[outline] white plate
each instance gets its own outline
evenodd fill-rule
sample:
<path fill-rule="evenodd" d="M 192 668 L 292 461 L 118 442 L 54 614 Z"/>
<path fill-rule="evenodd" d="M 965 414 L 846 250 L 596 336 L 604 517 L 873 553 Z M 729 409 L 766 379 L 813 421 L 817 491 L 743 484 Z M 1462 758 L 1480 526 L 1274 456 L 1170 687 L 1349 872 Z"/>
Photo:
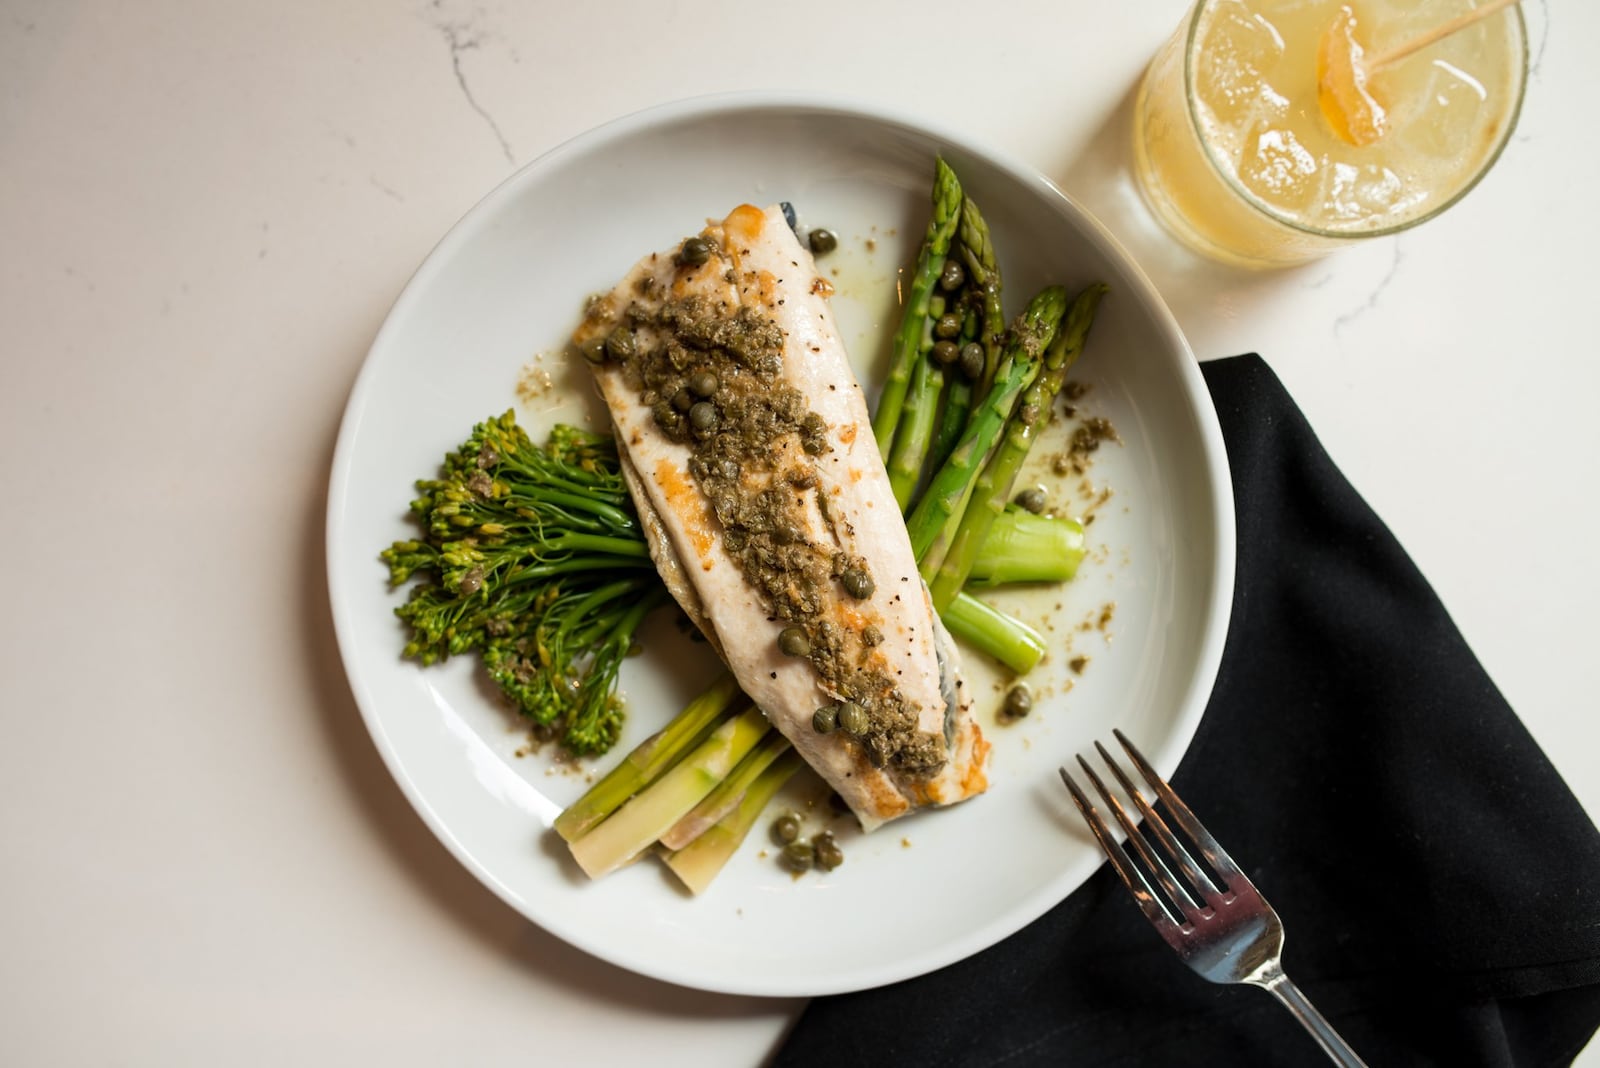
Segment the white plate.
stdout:
<path fill-rule="evenodd" d="M 382 756 L 417 811 L 456 857 L 505 901 L 551 933 L 635 972 L 702 989 L 759 995 L 814 995 L 870 987 L 923 973 L 981 950 L 1033 920 L 1082 883 L 1101 861 L 1054 773 L 1058 764 L 1120 726 L 1170 775 L 1197 725 L 1220 659 L 1232 590 L 1234 547 L 1231 491 L 1216 417 L 1187 344 L 1148 281 L 1098 224 L 1041 176 L 952 135 L 908 120 L 814 99 L 737 96 L 679 103 L 616 121 L 558 148 L 499 186 L 446 236 L 409 283 L 375 341 L 348 404 L 332 471 L 328 526 L 329 580 L 338 640 L 355 696 Z M 844 866 L 796 879 L 779 870 L 758 832 L 702 898 L 690 899 L 654 861 L 590 884 L 569 860 L 547 825 L 585 787 L 581 776 L 542 755 L 517 756 L 525 736 L 465 658 L 425 670 L 398 658 L 403 637 L 378 550 L 406 535 L 411 487 L 482 418 L 515 406 L 537 436 L 552 420 L 593 414 L 580 378 L 567 376 L 560 352 L 586 294 L 608 288 L 643 252 L 666 247 L 742 202 L 792 201 L 804 221 L 838 231 L 836 315 L 868 375 L 895 317 L 895 276 L 921 238 L 935 153 L 950 160 L 990 220 L 1007 285 L 1009 315 L 1043 283 L 1111 285 L 1076 378 L 1092 385 L 1082 407 L 1111 418 L 1124 443 L 1101 448 L 1091 480 L 1114 493 L 1090 528 L 1094 551 L 1075 582 L 1050 598 L 1053 686 L 1029 720 L 987 730 L 995 744 L 991 790 L 981 799 L 844 838 Z M 628 662 L 622 683 L 632 713 L 618 755 L 658 726 L 717 671 L 703 647 L 682 642 L 659 612 L 643 656 Z M 516 386 L 534 360 L 555 377 L 557 390 L 519 405 Z M 1066 694 L 1067 659 L 1090 661 Z M 993 697 L 992 675 L 973 664 L 980 691 Z M 1113 602 L 1114 616 L 1103 632 L 1092 623 Z"/>

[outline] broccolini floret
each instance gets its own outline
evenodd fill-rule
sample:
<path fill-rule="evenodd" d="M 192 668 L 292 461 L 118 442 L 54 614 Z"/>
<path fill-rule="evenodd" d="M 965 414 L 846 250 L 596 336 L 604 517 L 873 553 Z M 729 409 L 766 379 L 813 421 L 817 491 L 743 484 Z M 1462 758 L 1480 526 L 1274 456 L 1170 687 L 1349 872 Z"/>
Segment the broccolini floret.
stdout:
<path fill-rule="evenodd" d="M 395 611 L 410 629 L 403 655 L 425 665 L 477 649 L 491 678 L 524 716 L 577 755 L 608 751 L 620 734 L 624 711 L 616 692 L 617 675 L 645 615 L 666 600 L 624 483 L 614 439 L 569 426 L 556 426 L 544 447 L 535 446 L 509 412 L 476 425 L 469 439 L 445 458 L 439 478 L 420 480 L 411 508 L 425 535 L 395 543 L 381 554 L 395 586 L 418 579 L 408 600 Z"/>

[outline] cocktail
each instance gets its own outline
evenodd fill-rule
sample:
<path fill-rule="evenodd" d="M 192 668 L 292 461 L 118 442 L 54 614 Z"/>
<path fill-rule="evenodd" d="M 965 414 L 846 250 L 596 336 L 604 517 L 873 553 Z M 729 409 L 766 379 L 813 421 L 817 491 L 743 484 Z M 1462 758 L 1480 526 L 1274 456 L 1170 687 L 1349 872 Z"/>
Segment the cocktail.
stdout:
<path fill-rule="evenodd" d="M 1362 64 L 1474 7 L 1474 0 L 1446 0 L 1425 4 L 1390 0 L 1200 0 L 1151 63 L 1137 100 L 1134 141 L 1136 176 L 1151 210 L 1185 243 L 1215 258 L 1247 266 L 1287 265 L 1308 260 L 1358 239 L 1394 233 L 1427 220 L 1459 200 L 1489 170 L 1509 138 L 1519 113 L 1528 63 L 1524 24 L 1517 6 L 1496 12 L 1406 57 L 1368 71 Z"/>

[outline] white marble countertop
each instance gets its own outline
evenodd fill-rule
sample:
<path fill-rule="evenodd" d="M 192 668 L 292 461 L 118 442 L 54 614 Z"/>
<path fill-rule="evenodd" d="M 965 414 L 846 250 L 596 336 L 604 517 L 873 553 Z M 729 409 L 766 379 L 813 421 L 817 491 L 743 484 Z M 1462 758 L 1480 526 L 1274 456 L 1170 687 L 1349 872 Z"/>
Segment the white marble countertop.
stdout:
<path fill-rule="evenodd" d="M 723 90 L 816 88 L 931 117 L 1037 166 L 1101 218 L 1152 276 L 1202 359 L 1259 350 L 1289 387 L 1336 460 L 1420 564 L 1492 676 L 1591 812 L 1600 812 L 1600 711 L 1595 696 L 1600 363 L 1593 359 L 1600 150 L 1578 107 L 1592 101 L 1600 7 L 1575 0 L 1527 0 L 1535 64 L 1521 125 L 1501 164 L 1461 205 L 1425 228 L 1292 271 L 1247 275 L 1179 252 L 1147 217 L 1125 174 L 1130 95 L 1143 64 L 1181 16 L 1182 0 L 1110 5 L 1079 0 L 920 4 L 916 11 L 834 0 L 767 10 L 747 2 L 504 3 L 486 0 L 74 3 L 15 0 L 0 6 L 0 290 L 5 587 L 16 610 L 0 623 L 0 675 L 8 732 L 0 757 L 7 927 L 0 1061 L 16 1064 L 622 1063 L 736 1065 L 759 1062 L 800 1006 L 669 988 L 598 963 L 525 922 L 459 868 L 407 806 L 366 737 L 333 646 L 322 560 L 323 498 L 338 416 L 368 344 L 409 273 L 456 218 L 519 165 L 599 122 L 669 99 Z M 939 48 L 953 55 L 947 74 L 930 72 Z"/>

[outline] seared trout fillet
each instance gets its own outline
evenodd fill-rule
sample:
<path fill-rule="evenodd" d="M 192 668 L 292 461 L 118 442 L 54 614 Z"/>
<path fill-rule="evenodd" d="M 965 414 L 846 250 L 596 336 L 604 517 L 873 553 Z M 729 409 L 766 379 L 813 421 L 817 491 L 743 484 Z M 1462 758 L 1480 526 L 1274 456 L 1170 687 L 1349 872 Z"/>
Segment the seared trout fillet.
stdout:
<path fill-rule="evenodd" d="M 746 693 L 852 809 L 866 830 L 919 807 L 957 802 L 985 790 L 988 745 L 971 715 L 954 646 L 933 612 L 870 427 L 869 413 L 826 303 L 831 289 L 778 210 L 743 205 L 679 248 L 643 258 L 612 292 L 592 299 L 573 339 L 590 362 L 615 425 L 655 559 L 672 592 L 723 657 Z"/>

